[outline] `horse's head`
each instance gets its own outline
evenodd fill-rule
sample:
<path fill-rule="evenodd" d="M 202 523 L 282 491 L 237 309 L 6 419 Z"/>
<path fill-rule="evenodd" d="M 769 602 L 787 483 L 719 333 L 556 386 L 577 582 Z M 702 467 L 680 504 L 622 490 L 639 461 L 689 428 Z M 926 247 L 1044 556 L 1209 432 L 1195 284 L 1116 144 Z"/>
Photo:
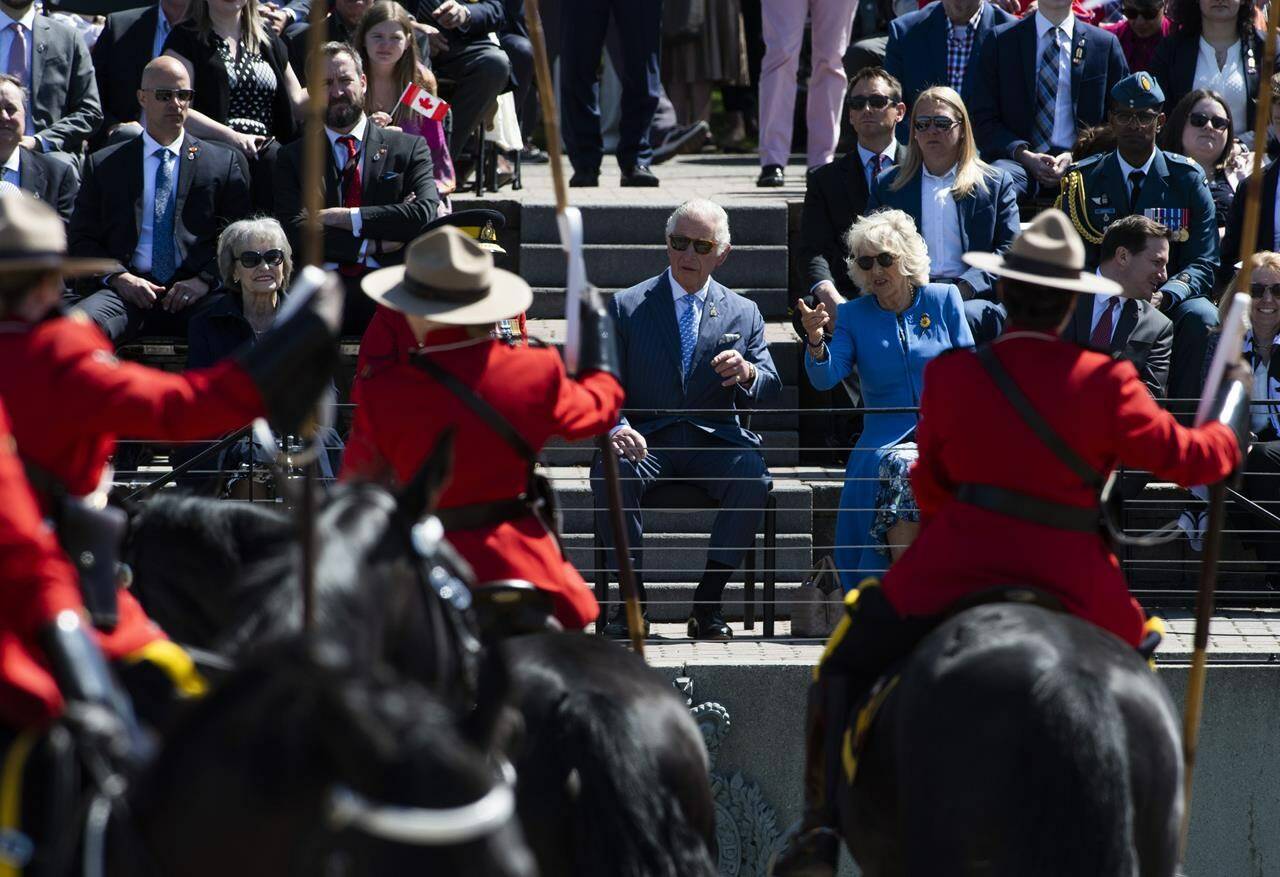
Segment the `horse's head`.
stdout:
<path fill-rule="evenodd" d="M 294 639 L 259 652 L 208 699 L 196 706 L 170 733 L 159 756 L 131 793 L 131 809 L 141 844 L 158 873 L 201 875 L 361 874 L 435 873 L 527 877 L 535 872 L 514 814 L 514 794 L 508 777 L 462 739 L 454 714 L 433 694 L 386 671 L 372 672 L 331 644 L 317 647 Z"/>

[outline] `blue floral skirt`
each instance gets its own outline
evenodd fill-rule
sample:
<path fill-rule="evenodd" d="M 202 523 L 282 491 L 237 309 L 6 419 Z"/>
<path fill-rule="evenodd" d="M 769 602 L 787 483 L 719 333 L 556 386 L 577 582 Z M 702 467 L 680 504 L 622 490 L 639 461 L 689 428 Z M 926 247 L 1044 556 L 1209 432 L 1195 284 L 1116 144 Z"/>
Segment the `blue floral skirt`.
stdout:
<path fill-rule="evenodd" d="M 915 442 L 904 442 L 885 451 L 881 459 L 878 473 L 879 481 L 876 493 L 874 517 L 870 533 L 876 552 L 888 559 L 891 555 L 887 540 L 888 531 L 899 521 L 919 522 L 920 515 L 910 483 L 909 472 L 911 466 L 919 456 Z"/>

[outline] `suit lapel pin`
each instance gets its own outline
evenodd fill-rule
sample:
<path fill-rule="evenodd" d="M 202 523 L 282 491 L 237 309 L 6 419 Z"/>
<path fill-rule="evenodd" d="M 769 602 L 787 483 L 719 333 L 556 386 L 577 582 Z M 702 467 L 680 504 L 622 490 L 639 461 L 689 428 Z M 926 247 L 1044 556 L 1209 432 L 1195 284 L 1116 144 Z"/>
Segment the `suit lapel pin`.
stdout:
<path fill-rule="evenodd" d="M 1078 65 L 1083 61 L 1085 50 L 1085 44 L 1082 36 L 1081 39 L 1076 45 L 1072 63 Z"/>
<path fill-rule="evenodd" d="M 932 323 L 931 319 L 927 313 L 922 315 L 919 321 L 919 324 L 922 329 L 928 329 Z"/>
<path fill-rule="evenodd" d="M 42 53 L 45 51 L 46 45 L 45 43 L 38 43 L 36 47 L 36 52 Z"/>
<path fill-rule="evenodd" d="M 373 156 L 373 161 L 379 161 L 386 155 L 387 151 L 387 147 L 381 146 Z"/>
<path fill-rule="evenodd" d="M 187 151 L 186 157 L 189 161 L 194 159 L 198 150 L 197 146 L 193 144 L 188 146 Z"/>
<path fill-rule="evenodd" d="M 716 308 L 714 303 L 709 303 L 709 316 L 713 317 L 717 317 L 718 315 Z"/>

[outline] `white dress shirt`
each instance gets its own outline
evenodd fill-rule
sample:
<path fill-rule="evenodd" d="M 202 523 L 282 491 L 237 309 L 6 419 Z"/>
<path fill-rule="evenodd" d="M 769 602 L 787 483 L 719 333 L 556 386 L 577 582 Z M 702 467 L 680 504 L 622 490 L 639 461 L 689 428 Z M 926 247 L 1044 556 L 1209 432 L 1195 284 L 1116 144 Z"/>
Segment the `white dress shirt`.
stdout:
<path fill-rule="evenodd" d="M 162 5 L 157 4 L 158 17 L 152 47 L 152 59 L 159 57 L 162 53 L 165 42 L 174 25 L 167 18 Z"/>
<path fill-rule="evenodd" d="M 138 241 L 129 268 L 132 274 L 140 275 L 149 272 L 152 267 L 152 244 L 154 232 L 155 197 L 155 179 L 161 161 L 154 153 L 163 146 L 173 154 L 173 176 L 171 198 L 177 198 L 179 176 L 182 171 L 181 151 L 184 138 L 182 130 L 171 144 L 159 144 L 145 129 L 142 135 L 143 151 L 142 171 L 143 183 L 143 194 Z"/>
<path fill-rule="evenodd" d="M 1154 148 L 1142 166 L 1136 167 L 1129 164 L 1122 156 L 1118 150 L 1115 154 L 1121 169 L 1126 191 L 1132 201 L 1133 186 L 1130 181 L 1130 175 L 1135 171 L 1141 171 L 1145 175 L 1142 182 L 1144 188 L 1147 184 L 1147 177 L 1149 177 L 1155 154 Z"/>
<path fill-rule="evenodd" d="M 953 167 L 943 176 L 935 176 L 922 166 L 921 234 L 925 242 L 930 260 L 930 274 L 937 277 L 958 278 L 967 269 L 961 258 L 964 250 L 960 229 L 958 206 L 953 195 L 957 168 Z"/>
<path fill-rule="evenodd" d="M 1119 295 L 1093 295 L 1094 301 L 1090 329 L 1090 340 L 1093 333 L 1106 310 L 1115 302 L 1116 306 L 1112 313 L 1112 320 L 1111 331 L 1108 337 L 1108 342 L 1112 341 L 1125 302 Z"/>
<path fill-rule="evenodd" d="M 15 35 L 10 26 L 17 21 L 25 27 L 26 51 L 26 63 L 28 72 L 33 71 L 34 23 L 36 14 L 34 3 L 21 18 L 15 19 L 0 10 L 0 64 L 7 63 L 11 45 Z M 25 115 L 25 125 L 24 134 L 30 136 L 34 134 L 34 120 L 29 95 L 31 82 L 26 82 L 26 95 L 24 99 Z"/>
<path fill-rule="evenodd" d="M 676 312 L 677 330 L 682 316 L 687 308 L 693 307 L 695 312 L 693 330 L 696 339 L 700 331 L 701 320 L 705 311 L 709 287 L 711 280 L 710 275 L 699 290 L 693 293 L 693 299 L 686 298 L 691 294 L 675 279 L 669 266 L 666 275 L 671 291 Z M 745 392 L 752 393 L 759 379 L 759 371 L 753 365 L 753 376 L 750 384 L 740 385 Z"/>
<path fill-rule="evenodd" d="M 1059 55 L 1056 100 L 1052 133 L 1052 145 L 1056 151 L 1065 151 L 1076 143 L 1076 129 L 1072 101 L 1070 66 L 1074 28 L 1074 17 L 1069 13 L 1060 25 L 1056 25 L 1062 33 L 1058 38 L 1061 49 Z M 1036 54 L 1034 61 L 1037 77 L 1040 61 L 1050 41 L 1049 31 L 1056 26 L 1036 10 L 1035 23 L 1037 33 Z"/>
<path fill-rule="evenodd" d="M 352 130 L 345 134 L 332 130 L 326 126 L 325 132 L 330 144 L 336 167 L 342 172 L 345 168 L 348 157 L 347 146 L 338 142 L 339 138 L 346 136 L 355 137 L 357 152 L 353 160 L 361 164 L 363 175 L 364 141 L 368 123 L 368 117 L 363 115 Z M 351 232 L 354 237 L 361 237 L 362 229 L 362 218 L 359 208 L 350 208 Z M 361 262 L 371 266 L 377 264 L 367 256 L 368 241 L 363 241 L 359 253 Z M 341 201 L 341 192 L 336 200 Z"/>
<path fill-rule="evenodd" d="M 1223 96 L 1231 112 L 1233 123 L 1233 133 L 1237 136 L 1247 132 L 1247 84 L 1243 66 L 1241 45 L 1238 41 L 1228 49 L 1224 66 L 1219 70 L 1215 48 L 1202 37 L 1199 41 L 1199 51 L 1192 85 L 1192 89 L 1212 89 Z"/>
<path fill-rule="evenodd" d="M 875 178 L 873 174 L 874 165 L 873 160 L 877 155 L 859 144 L 857 150 L 863 172 L 868 184 L 868 191 L 875 190 Z M 889 145 L 878 154 L 881 156 L 880 173 L 895 165 L 895 157 L 897 149 L 896 138 L 891 138 Z"/>

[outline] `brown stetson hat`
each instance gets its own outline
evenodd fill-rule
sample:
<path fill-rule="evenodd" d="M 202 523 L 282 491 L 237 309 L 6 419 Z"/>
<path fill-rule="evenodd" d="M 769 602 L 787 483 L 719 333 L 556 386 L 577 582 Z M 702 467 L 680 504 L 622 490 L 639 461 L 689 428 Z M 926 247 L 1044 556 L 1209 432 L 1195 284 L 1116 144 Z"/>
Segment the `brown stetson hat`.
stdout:
<path fill-rule="evenodd" d="M 530 307 L 533 296 L 530 286 L 516 274 L 494 267 L 492 255 L 467 234 L 452 226 L 445 226 L 428 232 L 406 246 L 404 265 L 375 270 L 363 278 L 361 286 L 364 293 L 378 303 L 405 314 L 422 317 L 447 325 L 478 325 L 515 317 Z"/>
<path fill-rule="evenodd" d="M 1014 240 L 1008 251 L 1003 255 L 984 252 L 966 252 L 962 257 L 964 262 L 981 270 L 1001 276 L 1067 292 L 1107 295 L 1120 295 L 1124 291 L 1118 283 L 1091 272 L 1084 271 L 1085 251 L 1083 243 L 1066 214 L 1056 209 L 1047 209 L 1040 213 Z"/>
<path fill-rule="evenodd" d="M 94 258 L 68 258 L 67 253 L 67 240 L 63 221 L 52 208 L 21 190 L 6 191 L 0 197 L 0 272 L 11 272 L 49 269 L 69 277 L 105 274 L 124 270 L 123 266 L 114 260 Z"/>

